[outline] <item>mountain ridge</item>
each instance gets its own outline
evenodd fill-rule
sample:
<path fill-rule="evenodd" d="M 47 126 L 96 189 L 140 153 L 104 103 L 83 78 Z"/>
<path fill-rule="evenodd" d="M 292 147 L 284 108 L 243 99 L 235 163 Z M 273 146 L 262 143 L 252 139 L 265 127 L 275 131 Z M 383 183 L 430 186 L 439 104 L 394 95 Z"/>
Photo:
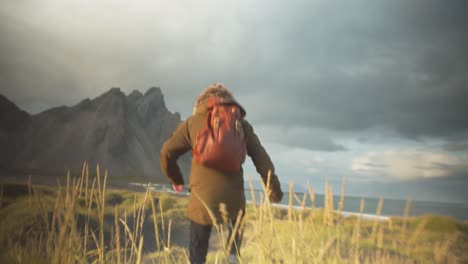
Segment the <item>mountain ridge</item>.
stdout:
<path fill-rule="evenodd" d="M 117 86 L 92 99 L 86 98 L 72 106 L 60 106 L 48 109 L 37 114 L 30 115 L 20 109 L 5 97 L 0 98 L 0 107 L 7 109 L 9 114 L 0 116 L 0 153 L 1 157 L 13 157 L 0 162 L 1 168 L 24 172 L 55 173 L 59 174 L 67 171 L 80 172 L 84 160 L 92 165 L 99 164 L 101 168 L 106 168 L 113 177 L 137 174 L 161 180 L 165 180 L 161 172 L 159 162 L 159 154 L 163 143 L 181 122 L 180 114 L 171 112 L 167 109 L 162 91 L 159 87 L 151 87 L 144 94 L 135 90 L 126 96 Z M 23 115 L 25 125 L 20 126 L 12 133 L 5 125 L 10 115 L 17 116 Z M 190 161 L 189 157 L 183 157 L 180 161 L 181 167 L 187 176 Z"/>

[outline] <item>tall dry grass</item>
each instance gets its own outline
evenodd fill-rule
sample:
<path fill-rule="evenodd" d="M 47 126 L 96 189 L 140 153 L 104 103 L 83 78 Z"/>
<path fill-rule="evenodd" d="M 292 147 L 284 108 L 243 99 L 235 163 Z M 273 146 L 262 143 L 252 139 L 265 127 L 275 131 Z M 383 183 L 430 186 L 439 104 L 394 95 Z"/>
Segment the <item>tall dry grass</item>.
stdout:
<path fill-rule="evenodd" d="M 3 223 L 0 232 L 0 237 L 7 250 L 2 255 L 2 263 L 119 263 L 142 263 L 143 253 L 144 236 L 153 237 L 157 249 L 162 249 L 158 263 L 173 263 L 170 253 L 170 244 L 171 222 L 166 225 L 162 217 L 162 211 L 149 187 L 143 195 L 135 195 L 132 206 L 121 208 L 117 204 L 113 207 L 106 203 L 107 184 L 108 176 L 106 171 L 103 176 L 98 165 L 94 176 L 90 177 L 88 164 L 84 163 L 81 177 L 72 179 L 68 174 L 65 183 L 58 182 L 55 200 L 51 201 L 50 195 L 44 195 L 42 188 L 34 186 L 30 180 L 28 186 L 28 193 L 27 210 L 31 220 L 18 230 L 14 226 L 10 228 Z M 143 226 L 150 216 L 155 231 L 150 235 L 143 232 Z"/>
<path fill-rule="evenodd" d="M 450 233 L 430 232 L 426 225 L 431 217 L 422 217 L 415 219 L 409 217 L 411 199 L 407 204 L 403 218 L 396 217 L 383 220 L 379 217 L 382 211 L 384 200 L 380 197 L 374 219 L 369 220 L 362 217 L 366 205 L 365 199 L 361 199 L 360 212 L 357 216 L 349 217 L 343 217 L 341 213 L 344 207 L 344 201 L 346 177 L 342 184 L 338 208 L 334 208 L 334 199 L 332 187 L 326 182 L 324 207 L 320 209 L 315 208 L 315 194 L 311 186 L 308 186 L 309 192 L 300 197 L 294 193 L 290 182 L 287 213 L 280 211 L 266 199 L 268 187 L 264 185 L 264 194 L 260 196 L 260 201 L 254 201 L 243 223 L 246 240 L 242 245 L 240 263 L 247 263 L 462 263 L 466 262 L 468 245 L 464 239 L 468 238 L 466 228 L 462 228 Z M 293 207 L 293 200 L 300 205 L 299 209 Z M 312 208 L 307 208 L 305 204 L 312 204 Z M 252 189 L 252 197 L 256 196 Z"/>
<path fill-rule="evenodd" d="M 67 175 L 66 182 L 58 182 L 56 189 L 32 185 L 30 180 L 24 199 L 19 198 L 13 202 L 8 200 L 2 187 L 0 191 L 0 216 L 3 220 L 0 226 L 1 263 L 188 263 L 188 255 L 186 247 L 173 243 L 173 228 L 182 220 L 170 213 L 184 208 L 176 208 L 176 198 L 166 199 L 164 195 L 157 195 L 148 187 L 144 193 L 134 193 L 122 198 L 114 192 L 109 193 L 107 172 L 102 173 L 99 166 L 91 177 L 88 164 L 84 163 L 81 177 L 73 178 Z M 239 250 L 241 263 L 462 263 L 467 261 L 467 226 L 456 222 L 450 232 L 429 232 L 427 227 L 434 224 L 432 218 L 413 219 L 408 215 L 412 201 L 408 201 L 403 218 L 365 220 L 361 217 L 342 217 L 346 182 L 344 178 L 338 208 L 334 208 L 332 185 L 326 183 L 324 208 L 317 208 L 313 187 L 308 185 L 309 192 L 300 196 L 294 194 L 292 182 L 289 186 L 288 209 L 279 209 L 268 201 L 269 180 L 263 187 L 263 193 L 257 198 L 251 180 L 249 184 L 253 200 L 242 220 L 239 213 L 238 220 L 230 227 L 236 232 L 243 232 L 244 239 Z M 234 236 L 230 236 L 226 225 L 214 224 L 213 240 L 207 263 L 225 263 L 231 246 L 236 246 Z M 380 216 L 384 201 L 381 197 L 375 215 Z M 227 209 L 220 206 L 221 213 L 227 218 Z M 362 198 L 360 212 L 365 210 L 365 200 Z M 293 206 L 294 200 L 301 206 L 299 210 Z M 16 215 L 21 215 L 22 220 L 11 218 Z"/>

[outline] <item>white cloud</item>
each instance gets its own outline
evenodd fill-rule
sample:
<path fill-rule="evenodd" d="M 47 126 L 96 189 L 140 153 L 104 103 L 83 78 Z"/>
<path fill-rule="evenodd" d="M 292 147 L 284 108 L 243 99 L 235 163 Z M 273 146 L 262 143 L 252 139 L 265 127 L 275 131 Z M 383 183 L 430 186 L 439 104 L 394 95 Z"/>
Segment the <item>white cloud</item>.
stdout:
<path fill-rule="evenodd" d="M 387 179 L 411 180 L 427 178 L 435 178 L 448 177 L 455 174 L 462 173 L 468 173 L 468 155 L 460 156 L 419 149 L 405 149 L 403 150 L 393 150 L 378 152 L 373 152 L 365 154 L 352 160 L 351 165 L 351 170 L 360 175 L 385 177 Z"/>

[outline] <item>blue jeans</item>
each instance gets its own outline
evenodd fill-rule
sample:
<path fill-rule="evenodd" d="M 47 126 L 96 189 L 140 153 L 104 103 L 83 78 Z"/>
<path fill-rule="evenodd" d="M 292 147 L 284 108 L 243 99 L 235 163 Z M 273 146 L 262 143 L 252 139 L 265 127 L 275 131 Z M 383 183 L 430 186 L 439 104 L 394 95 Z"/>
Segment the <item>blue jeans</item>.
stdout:
<path fill-rule="evenodd" d="M 190 220 L 190 235 L 189 256 L 191 264 L 201 264 L 205 263 L 209 245 L 209 240 L 212 228 L 212 225 L 201 225 L 194 222 Z M 230 254 L 235 254 L 239 255 L 239 251 L 242 238 L 242 232 L 236 232 L 234 242 L 230 250 Z M 232 229 L 230 226 L 228 240 L 232 234 Z"/>

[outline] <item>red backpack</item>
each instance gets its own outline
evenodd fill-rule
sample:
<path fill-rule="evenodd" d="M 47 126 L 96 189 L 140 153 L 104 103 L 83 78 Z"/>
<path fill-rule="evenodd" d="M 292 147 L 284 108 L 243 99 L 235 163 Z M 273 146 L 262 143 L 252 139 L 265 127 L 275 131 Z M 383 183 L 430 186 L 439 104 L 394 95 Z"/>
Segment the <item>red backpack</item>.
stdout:
<path fill-rule="evenodd" d="M 237 104 L 224 102 L 223 98 L 217 97 L 211 97 L 208 102 L 208 112 L 205 127 L 199 131 L 193 154 L 194 157 L 199 164 L 225 172 L 239 172 L 246 156 L 246 142 L 241 121 L 245 115 L 245 111 Z"/>

